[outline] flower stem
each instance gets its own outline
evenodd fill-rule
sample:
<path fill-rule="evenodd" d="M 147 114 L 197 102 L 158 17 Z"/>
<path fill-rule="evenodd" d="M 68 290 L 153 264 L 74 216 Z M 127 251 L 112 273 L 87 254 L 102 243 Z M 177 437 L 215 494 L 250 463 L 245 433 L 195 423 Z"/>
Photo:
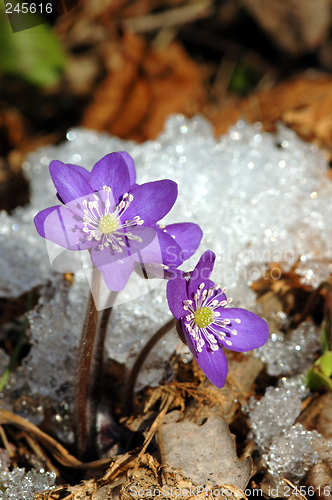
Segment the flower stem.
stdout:
<path fill-rule="evenodd" d="M 87 456 L 95 453 L 95 446 L 93 442 L 93 436 L 95 432 L 95 415 L 93 415 L 93 408 L 91 404 L 90 391 L 90 378 L 96 330 L 98 318 L 98 314 L 92 292 L 90 292 L 85 320 L 83 326 L 78 357 L 77 384 L 76 387 L 76 440 L 78 453 L 81 458 L 87 458 Z M 93 271 L 93 281 L 92 285 L 96 287 L 97 281 L 99 286 L 99 280 L 94 279 L 95 273 Z"/>
<path fill-rule="evenodd" d="M 134 390 L 139 372 L 147 357 L 150 352 L 157 343 L 165 335 L 176 326 L 177 319 L 172 318 L 152 336 L 146 344 L 141 351 L 132 368 L 129 375 L 126 385 L 125 391 L 125 395 L 124 410 L 126 415 L 130 415 L 132 413 L 134 406 Z"/>
<path fill-rule="evenodd" d="M 102 394 L 103 376 L 104 372 L 103 371 L 104 347 L 108 324 L 112 311 L 112 306 L 103 310 L 101 317 L 94 344 L 93 352 L 93 356 L 90 379 L 90 391 L 92 416 L 95 416 L 97 411 L 98 405 L 100 402 Z M 95 419 L 94 417 L 93 422 L 95 429 Z"/>

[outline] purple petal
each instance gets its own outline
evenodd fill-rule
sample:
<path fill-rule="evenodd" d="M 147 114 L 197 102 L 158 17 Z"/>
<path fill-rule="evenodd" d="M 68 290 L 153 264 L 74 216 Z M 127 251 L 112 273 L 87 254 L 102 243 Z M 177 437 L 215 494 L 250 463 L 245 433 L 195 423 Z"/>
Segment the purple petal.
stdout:
<path fill-rule="evenodd" d="M 170 267 L 175 268 L 181 265 L 183 261 L 181 254 L 182 250 L 178 242 L 173 239 L 170 235 L 160 230 L 157 231 L 162 257 L 162 262 L 166 265 Z"/>
<path fill-rule="evenodd" d="M 209 279 L 214 266 L 215 255 L 212 251 L 208 250 L 203 253 L 194 270 L 192 274 L 189 282 L 188 291 L 188 295 L 191 300 L 194 294 L 196 293 L 200 285 L 204 283 L 205 288 L 211 287 L 211 283 L 214 284 Z"/>
<path fill-rule="evenodd" d="M 35 218 L 34 221 L 37 231 L 42 237 L 70 250 L 81 250 L 91 248 L 95 243 L 88 241 L 86 235 L 82 230 L 82 225 L 81 220 L 66 207 L 60 206 L 55 206 L 46 209 L 38 213 Z"/>
<path fill-rule="evenodd" d="M 265 343 L 269 337 L 269 330 L 266 321 L 257 315 L 244 309 L 238 308 L 217 308 L 220 315 L 219 319 L 230 319 L 231 321 L 230 325 L 227 325 L 227 330 L 222 328 L 223 332 L 227 333 L 225 340 L 220 342 L 223 346 L 233 351 L 242 352 L 252 350 L 260 347 L 265 344 Z M 237 334 L 235 335 L 228 330 L 236 330 Z M 233 345 L 227 345 L 226 340 L 230 341 Z M 236 321 L 236 319 L 240 320 L 240 323 Z"/>
<path fill-rule="evenodd" d="M 66 164 L 67 166 L 73 169 L 77 172 L 80 173 L 89 183 L 90 172 L 88 171 L 83 167 L 76 165 L 70 164 Z M 59 201 L 63 204 L 65 204 L 63 200 L 60 196 L 59 193 L 56 193 L 56 195 Z"/>
<path fill-rule="evenodd" d="M 97 162 L 94 166 L 90 175 L 90 184 L 95 191 L 102 191 L 104 186 L 110 187 L 113 196 L 116 203 L 117 204 L 122 196 L 130 190 L 130 177 L 128 168 L 126 162 L 120 154 L 116 153 L 110 153 Z"/>
<path fill-rule="evenodd" d="M 49 168 L 51 177 L 61 199 L 65 203 L 82 198 L 93 191 L 91 187 L 83 175 L 60 161 L 51 161 Z"/>
<path fill-rule="evenodd" d="M 179 319 L 187 313 L 183 308 L 183 301 L 188 299 L 187 290 L 187 281 L 183 276 L 174 274 L 167 283 L 167 290 L 166 288 L 167 299 L 170 310 L 175 318 Z"/>
<path fill-rule="evenodd" d="M 94 264 L 102 274 L 106 285 L 109 289 L 115 292 L 123 290 L 128 282 L 131 274 L 134 269 L 134 262 L 132 258 L 128 253 L 127 249 L 123 246 L 122 253 L 113 252 L 110 248 L 105 248 L 101 251 L 97 246 L 91 249 L 91 259 Z"/>
<path fill-rule="evenodd" d="M 181 327 L 185 337 L 187 345 L 194 356 L 199 366 L 207 377 L 216 387 L 220 388 L 225 385 L 228 368 L 227 359 L 221 347 L 216 351 L 212 351 L 208 348 L 206 342 L 204 345 L 201 352 L 196 351 L 190 336 L 186 329 L 183 321 L 181 321 Z"/>
<path fill-rule="evenodd" d="M 128 153 L 123 151 L 119 151 L 118 154 L 121 155 L 124 160 L 125 161 L 128 168 L 129 173 L 130 177 L 130 185 L 133 186 L 136 182 L 136 172 L 134 160 L 132 158 Z"/>
<path fill-rule="evenodd" d="M 203 234 L 202 230 L 197 224 L 191 223 L 176 223 L 165 227 L 166 232 L 173 237 L 180 246 L 182 250 L 181 255 L 182 261 L 185 261 L 193 255 L 197 249 L 201 241 Z"/>
<path fill-rule="evenodd" d="M 87 169 L 86 169 L 83 167 L 77 165 L 71 164 L 67 164 L 67 166 L 72 168 L 73 169 L 77 172 L 80 173 L 89 183 L 90 173 Z"/>
<path fill-rule="evenodd" d="M 176 201 L 177 195 L 177 184 L 170 180 L 160 180 L 136 186 L 130 191 L 134 198 L 125 214 L 126 219 L 132 220 L 135 216 L 139 216 L 143 220 L 145 225 L 152 225 L 163 218 L 170 210 Z"/>
<path fill-rule="evenodd" d="M 156 231 L 153 227 L 139 226 L 135 226 L 123 230 L 124 235 L 121 239 L 125 240 L 130 253 L 135 261 L 138 262 L 162 264 L 162 259 L 160 246 Z M 130 239 L 131 237 L 135 238 L 139 238 L 139 242 L 137 239 Z M 127 233 L 129 237 L 125 237 Z"/>

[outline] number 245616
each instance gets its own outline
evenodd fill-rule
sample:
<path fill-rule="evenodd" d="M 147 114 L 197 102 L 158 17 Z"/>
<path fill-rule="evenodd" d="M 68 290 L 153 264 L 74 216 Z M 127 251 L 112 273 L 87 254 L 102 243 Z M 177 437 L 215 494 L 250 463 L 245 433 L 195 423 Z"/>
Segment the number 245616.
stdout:
<path fill-rule="evenodd" d="M 6 3 L 6 12 L 7 14 L 11 14 L 15 12 L 18 13 L 35 13 L 37 12 L 42 14 L 43 12 L 43 7 L 44 9 L 44 13 L 51 13 L 52 11 L 52 3 L 47 3 L 45 7 L 42 3 L 38 4 L 34 3 L 28 4 L 30 3 L 17 3 L 13 9 L 13 4 L 9 3 Z"/>

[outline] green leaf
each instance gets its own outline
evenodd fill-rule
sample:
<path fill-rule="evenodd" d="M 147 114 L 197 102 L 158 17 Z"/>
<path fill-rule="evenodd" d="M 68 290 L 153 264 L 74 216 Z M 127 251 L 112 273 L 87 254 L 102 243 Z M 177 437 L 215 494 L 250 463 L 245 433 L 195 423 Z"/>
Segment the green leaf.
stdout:
<path fill-rule="evenodd" d="M 323 355 L 315 362 L 315 365 L 319 366 L 322 373 L 328 377 L 331 377 L 332 373 L 332 351 L 325 351 Z"/>
<path fill-rule="evenodd" d="M 256 86 L 260 79 L 261 75 L 259 71 L 245 60 L 241 59 L 237 61 L 229 81 L 229 89 L 234 91 L 242 95 L 245 95 Z"/>
<path fill-rule="evenodd" d="M 33 84 L 41 86 L 49 86 L 58 82 L 60 78 L 66 62 L 65 53 L 58 39 L 56 38 L 47 24 L 43 24 L 30 28 L 26 30 L 13 33 L 8 19 L 5 13 L 4 8 L 3 0 L 0 0 L 0 72 L 18 76 Z M 21 14 L 27 16 L 30 14 Z"/>
<path fill-rule="evenodd" d="M 315 361 L 311 368 L 307 371 L 306 378 L 307 386 L 312 389 L 319 389 L 325 387 L 332 389 L 332 381 L 331 377 L 332 373 L 332 351 L 325 351 L 323 355 Z"/>

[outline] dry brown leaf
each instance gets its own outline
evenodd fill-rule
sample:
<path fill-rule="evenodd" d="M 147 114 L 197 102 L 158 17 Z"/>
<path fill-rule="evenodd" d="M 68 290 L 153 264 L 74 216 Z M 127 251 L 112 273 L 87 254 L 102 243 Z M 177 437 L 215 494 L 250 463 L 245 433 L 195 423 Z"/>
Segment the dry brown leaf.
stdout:
<path fill-rule="evenodd" d="M 316 498 L 320 498 L 322 500 L 331 500 L 332 473 L 331 468 L 328 464 L 324 463 L 319 463 L 311 469 L 306 477 L 306 486 L 313 488 Z M 325 494 L 323 493 L 325 489 Z"/>
<path fill-rule="evenodd" d="M 225 133 L 231 125 L 239 119 L 244 119 L 250 122 L 261 122 L 267 131 L 274 131 L 276 122 L 282 121 L 292 128 L 302 137 L 306 140 L 315 142 L 319 146 L 325 148 L 332 158 L 332 78 L 328 75 L 304 75 L 294 80 L 277 85 L 269 90 L 257 92 L 248 98 L 224 105 L 218 110 L 211 108 L 207 109 L 205 113 L 213 124 L 217 135 Z"/>
<path fill-rule="evenodd" d="M 201 427 L 189 421 L 164 423 L 161 428 L 163 438 L 166 462 L 170 467 L 182 470 L 186 476 L 198 484 L 203 485 L 208 484 L 213 487 L 229 484 L 239 489 L 244 490 L 248 483 L 252 469 L 252 462 L 250 456 L 241 462 L 237 457 L 235 443 L 235 436 L 230 433 L 226 421 L 221 417 L 214 416 L 209 418 Z"/>
<path fill-rule="evenodd" d="M 12 149 L 17 146 L 24 141 L 27 135 L 27 125 L 25 120 L 22 116 L 17 110 L 13 109 L 5 109 L 0 112 L 0 135 L 1 139 L 0 148 L 0 155 L 5 155 L 8 151 L 3 149 L 5 148 Z"/>
<path fill-rule="evenodd" d="M 282 49 L 287 51 L 292 54 L 297 55 L 315 50 L 320 44 L 326 40 L 331 21 L 330 4 L 329 0 L 294 0 L 289 0 L 286 2 L 278 0 L 240 0 L 261 26 Z"/>
<path fill-rule="evenodd" d="M 98 130 L 105 130 L 114 135 L 128 139 L 134 139 L 140 141 L 154 138 L 162 131 L 166 117 L 172 113 L 181 113 L 191 116 L 202 110 L 206 97 L 199 68 L 187 55 L 179 43 L 174 43 L 163 49 L 152 48 L 139 37 L 126 32 L 124 36 L 117 46 L 112 45 L 109 57 L 109 73 L 97 91 L 93 101 L 86 111 L 83 120 L 83 126 Z"/>
<path fill-rule="evenodd" d="M 68 498 L 68 500 L 78 500 L 91 499 L 91 497 L 96 490 L 98 488 L 94 479 L 91 479 L 87 481 L 83 481 L 81 484 L 67 487 L 67 489 L 71 494 Z"/>

